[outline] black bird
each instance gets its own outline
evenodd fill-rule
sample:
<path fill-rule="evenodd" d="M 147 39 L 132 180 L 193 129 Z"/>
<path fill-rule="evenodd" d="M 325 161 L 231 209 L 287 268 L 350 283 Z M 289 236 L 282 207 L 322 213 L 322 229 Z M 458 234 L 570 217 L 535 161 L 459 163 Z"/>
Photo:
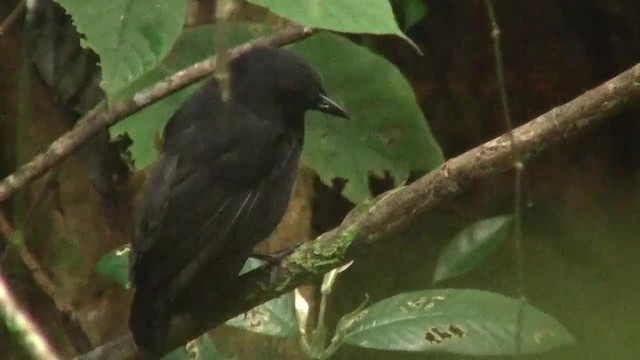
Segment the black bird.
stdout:
<path fill-rule="evenodd" d="M 130 312 L 129 325 L 137 346 L 154 354 L 166 339 L 171 314 L 194 313 L 198 303 L 217 303 L 223 300 L 255 245 L 269 236 L 284 214 L 295 178 L 304 136 L 304 115 L 307 110 L 316 110 L 348 119 L 344 110 L 328 98 L 317 73 L 300 57 L 284 49 L 256 48 L 229 62 L 229 99 L 223 102 L 217 83 L 213 80 L 208 81 L 180 107 L 165 126 L 160 157 L 145 184 L 136 216 L 136 230 L 130 257 L 130 276 L 136 288 Z M 202 298 L 209 293 L 216 294 L 206 301 Z"/>

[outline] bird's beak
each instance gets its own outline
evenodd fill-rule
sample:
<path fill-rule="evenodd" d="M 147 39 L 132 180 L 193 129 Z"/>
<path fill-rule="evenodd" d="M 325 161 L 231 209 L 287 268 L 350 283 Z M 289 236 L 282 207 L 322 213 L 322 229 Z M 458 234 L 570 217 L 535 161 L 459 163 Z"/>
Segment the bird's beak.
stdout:
<path fill-rule="evenodd" d="M 335 102 L 324 94 L 320 94 L 318 102 L 313 109 L 317 110 L 324 113 L 347 119 L 350 119 L 350 117 L 343 108 L 342 108 Z"/>

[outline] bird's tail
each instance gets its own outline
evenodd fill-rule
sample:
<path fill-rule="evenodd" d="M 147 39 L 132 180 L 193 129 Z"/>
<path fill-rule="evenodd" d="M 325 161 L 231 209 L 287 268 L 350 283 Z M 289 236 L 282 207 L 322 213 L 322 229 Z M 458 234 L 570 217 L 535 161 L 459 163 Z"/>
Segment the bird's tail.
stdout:
<path fill-rule="evenodd" d="M 150 354 L 155 354 L 162 349 L 167 337 L 171 313 L 170 313 L 168 301 L 162 299 L 163 297 L 152 293 L 149 289 L 137 288 L 134 294 L 129 316 L 129 325 L 134 341 L 139 348 Z"/>

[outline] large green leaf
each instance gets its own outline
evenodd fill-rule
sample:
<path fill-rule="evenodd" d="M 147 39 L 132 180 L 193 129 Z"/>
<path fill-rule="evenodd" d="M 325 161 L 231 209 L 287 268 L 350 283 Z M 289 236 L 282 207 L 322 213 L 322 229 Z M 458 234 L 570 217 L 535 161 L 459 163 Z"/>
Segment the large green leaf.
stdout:
<path fill-rule="evenodd" d="M 521 353 L 537 353 L 546 351 L 574 342 L 573 337 L 557 320 L 531 306 L 499 294 L 479 290 L 461 289 L 444 289 L 440 290 L 429 290 L 400 294 L 381 301 L 369 307 L 338 330 L 344 333 L 343 342 L 362 347 L 389 350 L 416 351 L 434 351 L 473 355 L 511 355 L 517 353 L 516 341 L 519 333 Z M 518 329 L 517 315 L 523 305 L 521 329 Z"/>
<path fill-rule="evenodd" d="M 272 12 L 299 24 L 320 29 L 325 29 L 339 32 L 381 34 L 392 34 L 402 37 L 414 46 L 413 42 L 400 30 L 394 16 L 389 0 L 316 0 L 294 1 L 270 0 L 247 0 L 251 3 L 268 8 Z"/>
<path fill-rule="evenodd" d="M 227 321 L 226 325 L 266 335 L 282 337 L 294 337 L 299 335 L 294 306 L 290 294 L 285 294 L 277 298 L 273 299 Z M 264 261 L 253 258 L 248 258 L 239 274 L 241 275 L 257 268 L 264 264 Z"/>
<path fill-rule="evenodd" d="M 129 258 L 130 246 L 128 244 L 111 251 L 99 259 L 94 268 L 95 272 L 112 280 L 118 285 L 124 288 L 129 288 L 130 286 L 128 270 L 129 270 Z"/>
<path fill-rule="evenodd" d="M 512 218 L 511 216 L 500 216 L 483 220 L 473 224 L 463 230 L 454 237 L 441 253 L 434 274 L 434 282 L 443 280 L 464 274 L 480 265 L 497 247 L 501 243 L 508 237 Z"/>
<path fill-rule="evenodd" d="M 158 157 L 154 144 L 162 129 L 167 121 L 180 105 L 200 84 L 194 84 L 132 115 L 111 127 L 110 131 L 113 137 L 126 132 L 134 142 L 129 149 L 136 169 L 141 169 L 149 165 Z M 188 28 L 183 31 L 172 50 L 158 66 L 138 79 L 123 90 L 122 96 L 133 96 L 136 92 L 157 82 L 185 67 L 211 56 L 216 48 L 214 44 L 215 28 L 211 26 L 202 26 L 194 28 Z M 225 34 L 228 36 L 226 46 L 234 46 L 270 31 L 268 28 L 243 24 L 226 24 Z"/>
<path fill-rule="evenodd" d="M 285 294 L 277 298 L 271 300 L 229 320 L 224 324 L 234 327 L 258 333 L 265 335 L 281 337 L 295 337 L 299 335 L 294 306 L 290 294 Z"/>
<path fill-rule="evenodd" d="M 182 29 L 185 12 L 185 0 L 120 0 L 98 1 L 76 0 L 56 0 L 70 14 L 75 25 L 79 32 L 85 35 L 85 43 L 99 55 L 102 69 L 102 88 L 111 97 L 139 76 L 155 67 L 169 51 Z"/>
<path fill-rule="evenodd" d="M 371 173 L 382 177 L 387 170 L 397 184 L 405 181 L 411 171 L 427 172 L 443 162 L 443 153 L 432 135 L 410 85 L 396 67 L 384 58 L 339 36 L 328 33 L 320 33 L 302 42 L 290 46 L 293 50 L 299 52 L 319 71 L 328 94 L 347 109 L 353 119 L 347 120 L 338 119 L 315 112 L 310 112 L 306 121 L 307 131 L 302 160 L 317 172 L 325 183 L 330 184 L 334 178 L 340 177 L 348 180 L 344 189 L 344 195 L 356 204 L 371 197 L 368 180 Z"/>

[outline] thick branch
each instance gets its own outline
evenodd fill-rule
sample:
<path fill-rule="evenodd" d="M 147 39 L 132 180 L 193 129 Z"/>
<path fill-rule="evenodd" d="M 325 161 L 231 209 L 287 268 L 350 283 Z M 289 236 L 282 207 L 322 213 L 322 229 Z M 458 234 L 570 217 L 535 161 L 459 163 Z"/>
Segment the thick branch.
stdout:
<path fill-rule="evenodd" d="M 18 190 L 70 155 L 89 139 L 99 131 L 110 126 L 145 107 L 203 78 L 212 73 L 216 66 L 216 58 L 212 57 L 180 71 L 151 87 L 138 92 L 133 98 L 114 103 L 108 110 L 103 101 L 84 116 L 73 129 L 62 136 L 52 143 L 46 151 L 35 156 L 31 161 L 3 180 L 0 184 L 0 202 L 5 200 Z M 257 46 L 264 46 L 279 47 L 306 38 L 313 33 L 313 29 L 292 25 L 271 36 L 262 37 L 233 48 L 228 51 L 231 59 Z"/>
<path fill-rule="evenodd" d="M 181 345 L 223 322 L 268 300 L 289 291 L 311 279 L 347 262 L 363 249 L 373 243 L 387 239 L 408 224 L 420 214 L 459 194 L 474 181 L 491 174 L 502 172 L 511 168 L 513 161 L 509 135 L 503 135 L 448 161 L 438 168 L 411 184 L 386 194 L 364 213 L 347 219 L 338 227 L 324 234 L 311 243 L 305 243 L 279 265 L 275 279 L 271 279 L 271 268 L 252 272 L 241 277 L 234 293 L 229 295 L 228 303 L 221 307 L 210 306 L 211 313 L 197 315 L 198 322 L 184 318 L 173 319 L 166 351 Z M 640 101 L 640 63 L 625 72 L 569 102 L 515 129 L 513 135 L 523 153 L 532 156 L 618 113 L 629 104 Z M 102 346 L 77 359 L 134 359 L 139 356 L 130 336 L 125 336 Z"/>

